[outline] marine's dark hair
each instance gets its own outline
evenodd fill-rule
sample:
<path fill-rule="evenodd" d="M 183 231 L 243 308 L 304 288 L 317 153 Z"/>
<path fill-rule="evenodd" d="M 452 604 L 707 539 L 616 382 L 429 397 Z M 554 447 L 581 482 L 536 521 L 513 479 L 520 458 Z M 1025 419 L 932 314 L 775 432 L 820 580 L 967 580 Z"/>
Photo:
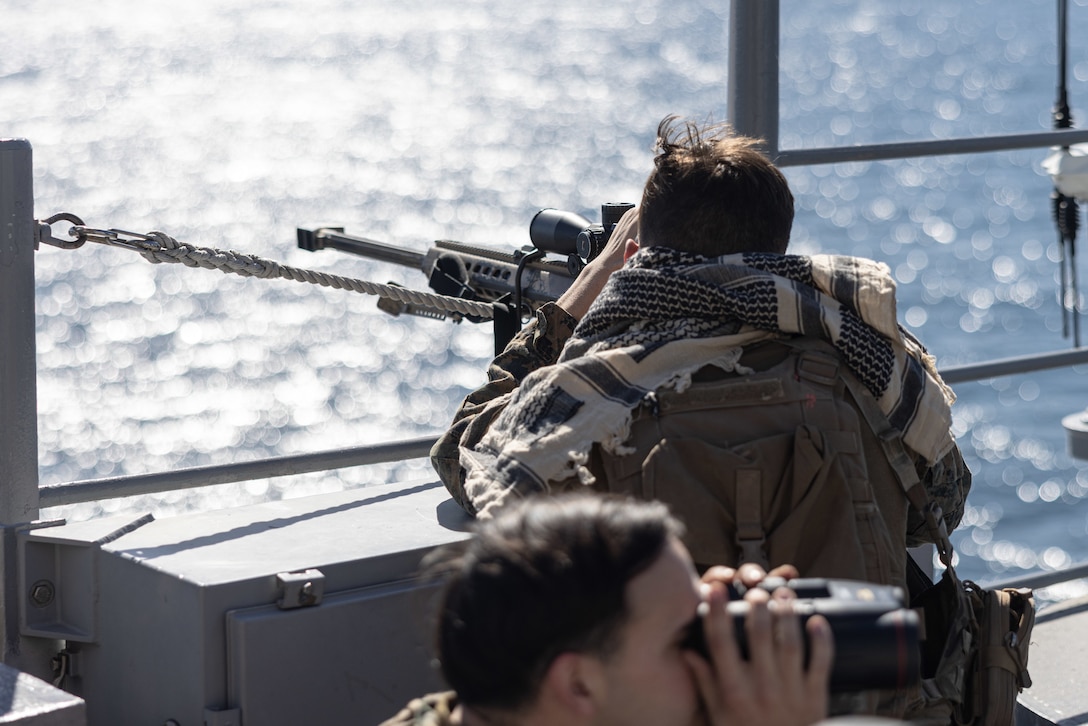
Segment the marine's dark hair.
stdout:
<path fill-rule="evenodd" d="M 670 536 L 680 536 L 682 528 L 661 503 L 623 499 L 597 494 L 570 494 L 527 498 L 490 520 L 479 523 L 472 538 L 434 553 L 423 563 L 427 573 L 446 578 L 437 618 L 437 652 L 443 676 L 462 702 L 473 709 L 515 711 L 534 702 L 545 672 L 559 654 L 574 651 L 607 657 L 617 648 L 628 613 L 625 595 L 628 582 L 652 565 L 663 551 Z"/>
<path fill-rule="evenodd" d="M 659 124 L 655 149 L 654 168 L 645 185 L 639 211 L 640 241 L 643 246 L 660 245 L 713 257 L 737 252 L 767 252 L 780 254 L 786 252 L 794 214 L 794 200 L 785 177 L 760 150 L 761 140 L 733 134 L 728 124 L 701 126 L 669 115 Z"/>

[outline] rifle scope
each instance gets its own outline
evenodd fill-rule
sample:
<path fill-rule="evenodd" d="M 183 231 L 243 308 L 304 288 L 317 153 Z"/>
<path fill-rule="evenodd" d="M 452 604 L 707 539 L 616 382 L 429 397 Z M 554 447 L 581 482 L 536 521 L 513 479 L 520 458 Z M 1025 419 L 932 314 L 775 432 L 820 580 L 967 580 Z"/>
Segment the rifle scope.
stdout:
<path fill-rule="evenodd" d="M 604 203 L 601 208 L 602 224 L 595 225 L 577 213 L 549 208 L 540 210 L 532 219 L 530 225 L 530 239 L 537 249 L 564 255 L 576 255 L 584 262 L 588 262 L 599 255 L 607 243 L 617 223 L 627 211 L 636 205 L 628 203 Z"/>

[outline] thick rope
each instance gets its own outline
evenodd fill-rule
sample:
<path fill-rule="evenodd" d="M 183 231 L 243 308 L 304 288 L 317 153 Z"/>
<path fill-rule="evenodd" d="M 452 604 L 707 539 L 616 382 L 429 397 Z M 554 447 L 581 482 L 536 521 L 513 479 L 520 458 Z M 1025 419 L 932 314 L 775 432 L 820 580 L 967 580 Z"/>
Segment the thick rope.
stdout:
<path fill-rule="evenodd" d="M 297 268 L 243 253 L 194 246 L 180 242 L 162 232 L 150 232 L 146 236 L 149 240 L 140 244 L 142 257 L 153 263 L 180 263 L 190 267 L 199 267 L 246 276 L 266 279 L 283 278 L 338 289 L 342 289 L 394 299 L 403 303 L 427 307 L 450 313 L 457 313 L 489 319 L 493 318 L 493 308 L 487 304 L 452 297 L 417 291 L 393 285 L 387 285 Z"/>

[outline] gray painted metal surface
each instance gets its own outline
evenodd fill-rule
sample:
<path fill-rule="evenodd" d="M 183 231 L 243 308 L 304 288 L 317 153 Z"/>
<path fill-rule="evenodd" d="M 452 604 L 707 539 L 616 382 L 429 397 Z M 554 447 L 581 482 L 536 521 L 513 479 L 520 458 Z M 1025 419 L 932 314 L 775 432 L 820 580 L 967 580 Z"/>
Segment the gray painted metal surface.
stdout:
<path fill-rule="evenodd" d="M 942 367 L 940 373 L 945 382 L 951 384 L 1054 368 L 1071 366 L 1088 362 L 1088 348 L 1075 348 L 1070 350 L 993 360 L 959 366 Z"/>
<path fill-rule="evenodd" d="M 51 642 L 21 637 L 17 619 L 25 597 L 14 576 L 16 559 L 15 533 L 17 525 L 34 521 L 38 516 L 38 493 L 35 319 L 34 236 L 32 164 L 32 148 L 26 140 L 4 138 L 0 143 L 0 561 L 6 574 L 0 586 L 0 634 L 3 662 L 42 678 L 50 677 L 49 657 L 55 649 Z"/>
<path fill-rule="evenodd" d="M 70 568 L 55 581 L 56 598 L 71 607 L 28 625 L 41 633 L 78 634 L 69 640 L 72 669 L 63 686 L 87 700 L 88 722 L 94 726 L 177 722 L 181 724 L 224 723 L 294 724 L 303 723 L 378 723 L 421 692 L 441 685 L 430 665 L 428 606 L 434 588 L 415 578 L 420 558 L 437 545 L 464 538 L 468 519 L 438 482 L 426 481 L 363 489 L 160 520 L 97 520 L 38 530 L 23 535 L 24 551 L 55 550 L 55 559 L 90 560 L 91 579 L 83 575 L 87 568 Z M 50 572 L 36 572 L 28 557 L 28 578 L 46 579 Z M 33 557 L 38 564 L 50 560 L 40 551 Z"/>
<path fill-rule="evenodd" d="M 1065 146 L 1088 142 L 1088 130 L 1070 130 L 1035 132 L 971 138 L 939 139 L 880 144 L 779 151 L 775 161 L 776 165 L 782 167 L 865 161 L 896 160 L 916 157 L 984 153 L 1020 149 Z"/>
<path fill-rule="evenodd" d="M 1088 658 L 1085 654 L 1085 645 L 1088 641 L 1088 597 L 1057 604 L 1042 611 L 1037 618 L 1032 637 L 1028 664 L 1033 683 L 1032 687 L 1022 692 L 1018 700 L 1016 722 L 1019 726 L 1088 724 L 1088 702 L 1085 697 L 1088 680 Z"/>
<path fill-rule="evenodd" d="M 0 663 L 0 723 L 21 726 L 86 726 L 85 706 L 83 700 L 34 677 Z"/>
<path fill-rule="evenodd" d="M 778 47 L 779 41 L 779 0 L 732 0 L 730 13 L 728 83 L 728 121 L 738 133 L 763 139 L 769 156 L 773 158 L 777 155 L 779 123 Z"/>
<path fill-rule="evenodd" d="M 978 584 L 989 589 L 1017 588 L 1024 587 L 1037 590 L 1060 583 L 1069 582 L 1079 579 L 1088 578 L 1088 562 L 1083 562 L 1060 570 L 1021 575 L 979 582 Z"/>
<path fill-rule="evenodd" d="M 32 153 L 30 144 L 24 140 L 8 139 L 0 141 L 0 342 L 0 410 L 3 414 L 0 418 L 0 523 L 9 524 L 32 521 L 38 516 L 37 470 L 35 321 Z"/>

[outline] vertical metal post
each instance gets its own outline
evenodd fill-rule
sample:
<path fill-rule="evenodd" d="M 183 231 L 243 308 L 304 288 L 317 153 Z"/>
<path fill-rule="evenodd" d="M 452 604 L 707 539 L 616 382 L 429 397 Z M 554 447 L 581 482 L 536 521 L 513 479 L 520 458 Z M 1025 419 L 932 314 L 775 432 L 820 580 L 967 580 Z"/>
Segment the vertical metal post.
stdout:
<path fill-rule="evenodd" d="M 27 140 L 0 140 L 0 524 L 12 524 L 30 521 L 38 517 L 37 441 L 36 420 L 36 360 L 34 304 L 34 258 L 32 163 L 32 150 Z"/>
<path fill-rule="evenodd" d="M 732 0 L 730 17 L 728 93 L 728 120 L 737 133 L 765 139 L 765 152 L 773 159 L 778 151 L 779 113 L 778 55 L 779 39 L 779 0 Z"/>
<path fill-rule="evenodd" d="M 21 640 L 19 630 L 21 600 L 15 526 L 35 520 L 39 517 L 36 381 L 34 243 L 32 152 L 30 143 L 21 139 L 0 139 L 0 569 L 0 620 L 3 662 L 42 678 L 49 675 L 50 643 L 36 639 Z"/>

